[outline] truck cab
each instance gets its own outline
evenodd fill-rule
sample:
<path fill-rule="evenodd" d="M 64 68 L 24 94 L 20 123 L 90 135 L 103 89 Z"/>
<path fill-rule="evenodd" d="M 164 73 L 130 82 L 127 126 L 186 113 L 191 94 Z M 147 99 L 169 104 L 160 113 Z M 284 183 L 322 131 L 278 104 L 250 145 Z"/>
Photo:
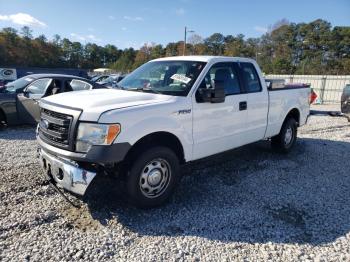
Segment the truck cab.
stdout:
<path fill-rule="evenodd" d="M 282 153 L 288 153 L 293 147 L 297 138 L 297 128 L 305 123 L 309 112 L 309 97 L 310 89 L 306 87 L 268 90 L 260 69 L 255 61 L 247 58 L 203 56 L 186 56 L 156 59 L 146 63 L 119 82 L 116 89 L 82 91 L 50 97 L 40 100 L 41 118 L 37 134 L 40 162 L 48 179 L 56 186 L 80 195 L 84 195 L 88 186 L 101 170 L 113 170 L 126 184 L 126 193 L 130 201 L 136 205 L 144 208 L 157 206 L 169 199 L 180 179 L 180 166 L 185 163 L 206 157 L 264 139 L 270 139 L 273 147 Z"/>

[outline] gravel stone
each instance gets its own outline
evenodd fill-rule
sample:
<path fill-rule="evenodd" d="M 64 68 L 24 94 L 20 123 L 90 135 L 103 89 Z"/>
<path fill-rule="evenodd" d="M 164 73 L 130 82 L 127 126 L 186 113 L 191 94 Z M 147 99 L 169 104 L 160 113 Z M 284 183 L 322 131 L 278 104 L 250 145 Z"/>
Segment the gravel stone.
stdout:
<path fill-rule="evenodd" d="M 83 206 L 78 210 L 63 200 L 41 177 L 41 170 L 36 157 L 35 128 L 24 127 L 0 129 L 0 261 L 110 261 L 267 261 L 350 261 L 350 163 L 349 159 L 350 145 L 350 125 L 345 118 L 318 114 L 310 117 L 307 125 L 299 129 L 297 147 L 288 155 L 282 155 L 272 152 L 266 140 L 182 167 L 184 176 L 174 196 L 167 205 L 153 210 L 139 210 L 127 205 L 119 190 L 118 181 L 102 178 L 92 185 L 91 195 L 83 200 L 69 197 Z"/>

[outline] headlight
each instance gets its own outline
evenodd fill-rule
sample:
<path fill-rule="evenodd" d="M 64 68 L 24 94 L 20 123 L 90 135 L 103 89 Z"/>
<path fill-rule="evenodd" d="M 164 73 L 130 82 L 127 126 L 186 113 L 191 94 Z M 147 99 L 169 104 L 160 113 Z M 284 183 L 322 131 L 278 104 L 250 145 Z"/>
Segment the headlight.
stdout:
<path fill-rule="evenodd" d="M 119 135 L 121 128 L 119 124 L 106 124 L 84 123 L 80 123 L 78 129 L 77 139 L 76 144 L 76 151 L 81 152 L 87 152 L 92 145 L 108 145 L 112 144 L 116 137 Z"/>

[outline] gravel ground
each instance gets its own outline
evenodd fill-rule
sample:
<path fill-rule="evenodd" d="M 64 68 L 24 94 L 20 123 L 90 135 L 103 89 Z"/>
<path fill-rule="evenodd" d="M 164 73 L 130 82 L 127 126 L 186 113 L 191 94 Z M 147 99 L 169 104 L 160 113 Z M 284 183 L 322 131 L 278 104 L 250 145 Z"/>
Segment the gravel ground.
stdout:
<path fill-rule="evenodd" d="M 26 127 L 10 128 L 0 131 L 0 261 L 11 261 L 28 260 L 32 261 L 85 260 L 157 261 L 162 260 L 181 261 L 185 260 L 194 261 L 242 260 L 251 261 L 288 261 L 292 260 L 315 261 L 350 261 L 350 164 L 348 157 L 350 150 L 350 125 L 345 118 L 318 115 L 310 117 L 308 125 L 299 129 L 299 139 L 294 151 L 287 156 L 271 152 L 267 142 L 261 142 L 183 167 L 184 179 L 169 204 L 160 208 L 146 211 L 135 209 L 125 204 L 117 190 L 106 190 L 83 202 L 81 209 L 75 209 L 68 204 L 40 178 L 41 171 L 36 159 L 36 147 L 34 129 Z M 103 181 L 94 185 L 96 189 L 104 185 Z"/>

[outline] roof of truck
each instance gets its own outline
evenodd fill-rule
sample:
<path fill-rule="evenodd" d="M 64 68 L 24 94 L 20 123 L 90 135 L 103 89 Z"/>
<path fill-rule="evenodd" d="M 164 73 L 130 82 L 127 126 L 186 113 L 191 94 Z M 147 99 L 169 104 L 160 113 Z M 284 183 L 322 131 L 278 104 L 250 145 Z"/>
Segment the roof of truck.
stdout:
<path fill-rule="evenodd" d="M 220 61 L 245 61 L 250 62 L 254 61 L 253 59 L 240 57 L 219 56 L 204 56 L 196 55 L 194 56 L 176 56 L 160 58 L 153 60 L 154 61 L 199 61 L 203 62 Z"/>

